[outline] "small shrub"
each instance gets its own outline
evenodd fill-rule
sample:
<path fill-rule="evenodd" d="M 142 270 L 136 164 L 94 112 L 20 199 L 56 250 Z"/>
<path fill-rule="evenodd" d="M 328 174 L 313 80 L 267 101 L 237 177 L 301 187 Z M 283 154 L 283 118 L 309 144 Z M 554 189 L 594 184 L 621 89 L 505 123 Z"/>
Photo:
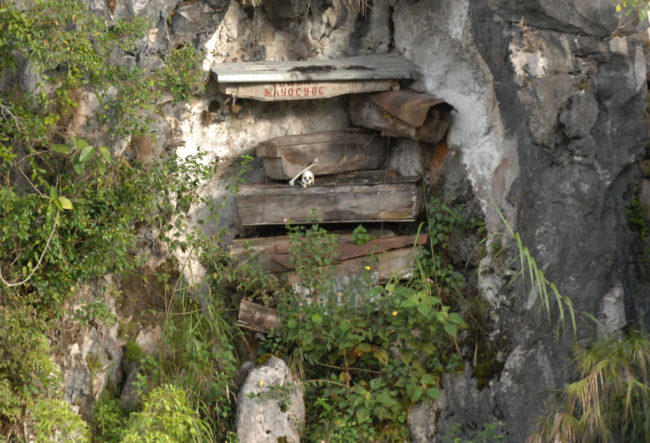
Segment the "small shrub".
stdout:
<path fill-rule="evenodd" d="M 197 412 L 192 408 L 187 396 L 181 387 L 170 385 L 163 385 L 153 390 L 146 398 L 142 411 L 134 414 L 123 436 L 123 443 L 162 442 L 205 442 L 214 440 L 211 430 L 201 419 Z"/>
<path fill-rule="evenodd" d="M 80 416 L 71 410 L 71 405 L 65 401 L 53 399 L 45 399 L 37 401 L 31 409 L 32 429 L 34 440 L 38 443 L 63 442 L 77 442 L 82 443 L 90 441 L 88 428 L 86 424 Z"/>

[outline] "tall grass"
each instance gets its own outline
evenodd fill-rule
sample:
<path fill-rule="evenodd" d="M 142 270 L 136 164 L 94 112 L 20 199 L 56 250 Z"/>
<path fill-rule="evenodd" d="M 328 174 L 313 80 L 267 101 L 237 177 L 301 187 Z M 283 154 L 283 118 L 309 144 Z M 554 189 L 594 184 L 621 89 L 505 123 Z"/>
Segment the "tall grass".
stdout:
<path fill-rule="evenodd" d="M 553 441 L 570 442 L 650 442 L 650 393 L 647 370 L 650 366 L 650 339 L 646 336 L 635 332 L 622 339 L 612 337 L 595 342 L 588 348 L 579 351 L 574 359 L 579 376 L 578 380 L 567 385 L 561 393 L 562 404 L 540 420 L 536 432 L 528 439 L 528 443 L 537 443 Z"/>
<path fill-rule="evenodd" d="M 567 315 L 570 319 L 574 337 L 575 339 L 577 335 L 577 330 L 574 307 L 570 298 L 561 294 L 555 284 L 547 279 L 542 271 L 538 266 L 528 247 L 524 246 L 520 234 L 513 231 L 501 211 L 497 207 L 497 211 L 507 230 L 516 243 L 520 269 L 517 275 L 523 278 L 532 291 L 536 291 L 541 303 L 547 314 L 549 322 L 551 322 L 551 302 L 554 301 L 559 311 L 559 317 L 555 327 L 558 335 L 565 326 Z"/>

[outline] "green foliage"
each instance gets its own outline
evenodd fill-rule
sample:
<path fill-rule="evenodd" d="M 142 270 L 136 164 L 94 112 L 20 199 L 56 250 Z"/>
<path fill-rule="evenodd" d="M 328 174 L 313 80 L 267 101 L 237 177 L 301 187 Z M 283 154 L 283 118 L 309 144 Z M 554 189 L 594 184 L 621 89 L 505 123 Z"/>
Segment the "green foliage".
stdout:
<path fill-rule="evenodd" d="M 176 101 L 185 100 L 200 86 L 199 54 L 190 46 L 183 45 L 171 50 L 162 68 L 153 71 L 117 64 L 124 51 L 135 51 L 149 25 L 144 19 L 118 20 L 111 25 L 89 11 L 83 0 L 36 0 L 24 2 L 0 2 L 0 65 L 4 67 L 0 84 L 0 270 L 0 428 L 0 434 L 20 435 L 31 405 L 58 401 L 56 369 L 50 358 L 48 335 L 63 315 L 62 306 L 80 285 L 91 283 L 107 273 L 126 274 L 139 268 L 141 260 L 136 255 L 139 229 L 145 225 L 161 233 L 171 249 L 192 247 L 183 237 L 186 211 L 198 201 L 197 184 L 213 173 L 214 167 L 199 156 L 181 161 L 171 154 L 150 165 L 129 164 L 126 160 L 113 158 L 109 147 L 95 145 L 66 133 L 81 94 L 95 93 L 101 109 L 95 117 L 114 137 L 147 133 L 157 100 L 169 91 Z M 75 311 L 72 317 L 84 324 L 113 322 L 112 313 L 100 300 Z M 38 82 L 31 91 L 23 91 L 19 85 L 19 67 Z M 47 423 L 46 409 L 35 409 Z M 88 362 L 97 370 L 97 361 L 91 358 Z"/>
<path fill-rule="evenodd" d="M 39 443 L 49 443 L 53 441 L 75 443 L 80 443 L 89 442 L 89 432 L 86 424 L 79 415 L 72 411 L 69 403 L 64 401 L 52 399 L 43 399 L 36 402 L 32 408 L 31 415 L 33 422 L 32 427 L 32 431 L 34 435 L 34 440 Z"/>
<path fill-rule="evenodd" d="M 467 439 L 463 438 L 463 429 L 459 423 L 455 423 L 452 430 L 441 437 L 441 443 L 494 443 L 503 440 L 503 434 L 500 433 L 504 426 L 504 422 L 495 422 L 493 423 L 483 424 L 481 428 L 471 433 L 471 436 Z"/>
<path fill-rule="evenodd" d="M 648 383 L 648 369 L 650 365 L 650 337 L 633 332 L 622 338 L 616 337 L 602 338 L 586 349 L 578 349 L 575 359 L 579 379 L 565 387 L 561 394 L 561 404 L 540 420 L 536 433 L 531 436 L 529 442 L 562 441 L 611 441 L 644 442 L 650 441 L 650 389 Z"/>
<path fill-rule="evenodd" d="M 650 222 L 644 218 L 639 197 L 637 194 L 634 199 L 629 206 L 625 208 L 625 213 L 629 223 L 632 228 L 638 232 L 643 242 L 646 242 L 648 238 L 648 234 L 650 233 Z"/>
<path fill-rule="evenodd" d="M 105 392 L 95 405 L 95 410 L 91 421 L 93 441 L 109 443 L 117 443 L 122 441 L 122 435 L 125 430 L 125 426 L 128 420 L 127 413 L 120 407 L 118 399 L 109 397 L 110 392 Z"/>
<path fill-rule="evenodd" d="M 182 288 L 175 291 L 174 300 L 165 322 L 163 330 L 163 350 L 156 356 L 146 355 L 143 361 L 143 370 L 139 377 L 140 390 L 144 392 L 153 391 L 171 381 L 184 391 L 190 403 L 201 415 L 220 438 L 226 436 L 233 427 L 234 412 L 231 395 L 234 391 L 233 380 L 238 367 L 237 359 L 231 340 L 234 331 L 224 317 L 225 310 L 220 297 L 210 297 L 207 305 L 203 307 Z"/>
<path fill-rule="evenodd" d="M 178 443 L 189 442 L 205 442 L 214 440 L 212 432 L 208 426 L 202 421 L 197 413 L 192 407 L 187 395 L 182 388 L 172 385 L 162 385 L 149 393 L 144 403 L 143 411 L 134 414 L 123 436 L 123 443 L 160 442 Z"/>
<path fill-rule="evenodd" d="M 332 265 L 336 257 L 337 238 L 319 225 L 293 226 L 288 222 L 291 260 L 295 264 L 300 283 L 298 290 L 280 293 L 277 308 L 281 318 L 281 330 L 269 335 L 261 351 L 287 353 L 304 374 L 306 402 L 310 406 L 306 434 L 308 439 L 315 441 L 403 441 L 409 437 L 406 422 L 409 406 L 421 400 L 438 398 L 440 378 L 444 372 L 458 370 L 461 358 L 456 353 L 455 340 L 464 323 L 461 317 L 442 302 L 441 296 L 450 294 L 452 289 L 444 287 L 447 281 L 438 273 L 439 285 L 432 279 L 431 252 L 418 263 L 413 280 L 406 282 L 394 280 L 382 286 L 373 281 L 373 261 L 370 256 L 365 271 L 342 284 L 335 281 Z"/>
<path fill-rule="evenodd" d="M 359 225 L 354 229 L 352 233 L 352 237 L 351 241 L 355 244 L 357 245 L 361 245 L 369 241 L 370 239 L 370 235 L 368 234 L 366 229 L 361 225 Z"/>
<path fill-rule="evenodd" d="M 14 305 L 9 309 L 0 305 L 0 365 L 0 434 L 8 433 L 10 429 L 21 421 L 25 419 L 25 410 L 34 397 L 48 397 L 54 394 L 58 380 L 58 369 L 49 356 L 50 346 L 47 338 L 44 333 L 45 327 L 45 322 L 39 318 L 38 313 L 34 308 L 24 305 Z"/>
<path fill-rule="evenodd" d="M 648 17 L 648 13 L 650 10 L 650 2 L 647 0 L 623 0 L 617 4 L 616 11 L 619 12 L 624 11 L 625 15 L 636 14 L 641 21 L 645 21 Z"/>
<path fill-rule="evenodd" d="M 170 51 L 163 68 L 156 71 L 147 71 L 135 66 L 122 66 L 112 61 L 118 59 L 114 54 L 116 47 L 126 51 L 133 51 L 138 40 L 143 37 L 149 24 L 145 19 L 118 20 L 112 25 L 88 11 L 87 7 L 81 0 L 71 0 L 63 3 L 53 0 L 35 0 L 26 3 L 20 10 L 11 3 L 0 6 L 0 58 L 2 65 L 12 67 L 14 73 L 18 65 L 17 52 L 31 62 L 33 69 L 42 79 L 34 95 L 19 96 L 15 93 L 4 104 L 4 113 L 13 116 L 0 124 L 0 133 L 14 142 L 19 140 L 30 145 L 35 143 L 46 144 L 59 131 L 75 106 L 76 92 L 87 88 L 95 91 L 104 112 L 99 116 L 115 134 L 145 133 L 156 99 L 168 89 L 176 101 L 187 100 L 194 89 L 200 88 L 201 78 L 196 51 L 192 47 L 181 46 Z M 54 94 L 45 93 L 50 88 L 55 90 Z"/>

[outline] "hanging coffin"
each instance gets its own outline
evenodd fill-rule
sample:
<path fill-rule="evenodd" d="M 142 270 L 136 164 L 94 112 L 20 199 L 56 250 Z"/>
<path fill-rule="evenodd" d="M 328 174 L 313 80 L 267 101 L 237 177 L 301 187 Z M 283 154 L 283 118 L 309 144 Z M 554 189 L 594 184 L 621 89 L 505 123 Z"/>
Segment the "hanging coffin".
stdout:
<path fill-rule="evenodd" d="M 310 171 L 315 175 L 328 175 L 357 170 L 367 170 L 379 168 L 385 159 L 386 147 L 385 139 L 375 132 L 353 129 L 336 130 L 309 134 L 278 137 L 263 142 L 257 145 L 256 150 L 257 156 L 263 159 L 266 173 L 269 177 L 279 180 L 289 180 L 318 158 L 318 162 Z"/>
<path fill-rule="evenodd" d="M 442 140 L 446 134 L 451 120 L 451 114 L 454 108 L 443 100 L 424 94 L 408 90 L 400 90 L 367 95 L 355 96 L 350 97 L 350 112 L 353 123 L 360 126 L 381 131 L 383 134 L 398 137 L 402 137 L 434 144 Z"/>
<path fill-rule="evenodd" d="M 246 98 L 267 101 L 300 100 L 329 98 L 341 95 L 385 91 L 399 87 L 399 80 L 413 79 L 415 72 L 413 66 L 404 58 L 395 54 L 376 54 L 339 59 L 321 60 L 224 63 L 214 64 L 211 70 L 221 92 L 239 98 Z"/>
<path fill-rule="evenodd" d="M 414 221 L 422 209 L 422 190 L 419 184 L 420 177 L 398 177 L 388 171 L 370 171 L 366 173 L 351 174 L 324 179 L 317 179 L 315 185 L 306 188 L 281 184 L 253 185 L 241 186 L 234 198 L 242 226 L 283 225 L 288 219 L 293 223 L 309 223 L 316 218 L 325 223 L 372 222 L 401 222 Z"/>

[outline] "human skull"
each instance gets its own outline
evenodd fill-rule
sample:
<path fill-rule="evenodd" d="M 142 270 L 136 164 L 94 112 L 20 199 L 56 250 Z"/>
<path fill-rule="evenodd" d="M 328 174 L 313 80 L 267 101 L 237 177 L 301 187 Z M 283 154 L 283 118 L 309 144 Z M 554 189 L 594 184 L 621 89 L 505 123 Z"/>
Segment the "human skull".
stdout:
<path fill-rule="evenodd" d="M 313 173 L 310 171 L 305 171 L 302 175 L 301 180 L 301 184 L 303 188 L 306 188 L 314 184 L 315 180 Z"/>

